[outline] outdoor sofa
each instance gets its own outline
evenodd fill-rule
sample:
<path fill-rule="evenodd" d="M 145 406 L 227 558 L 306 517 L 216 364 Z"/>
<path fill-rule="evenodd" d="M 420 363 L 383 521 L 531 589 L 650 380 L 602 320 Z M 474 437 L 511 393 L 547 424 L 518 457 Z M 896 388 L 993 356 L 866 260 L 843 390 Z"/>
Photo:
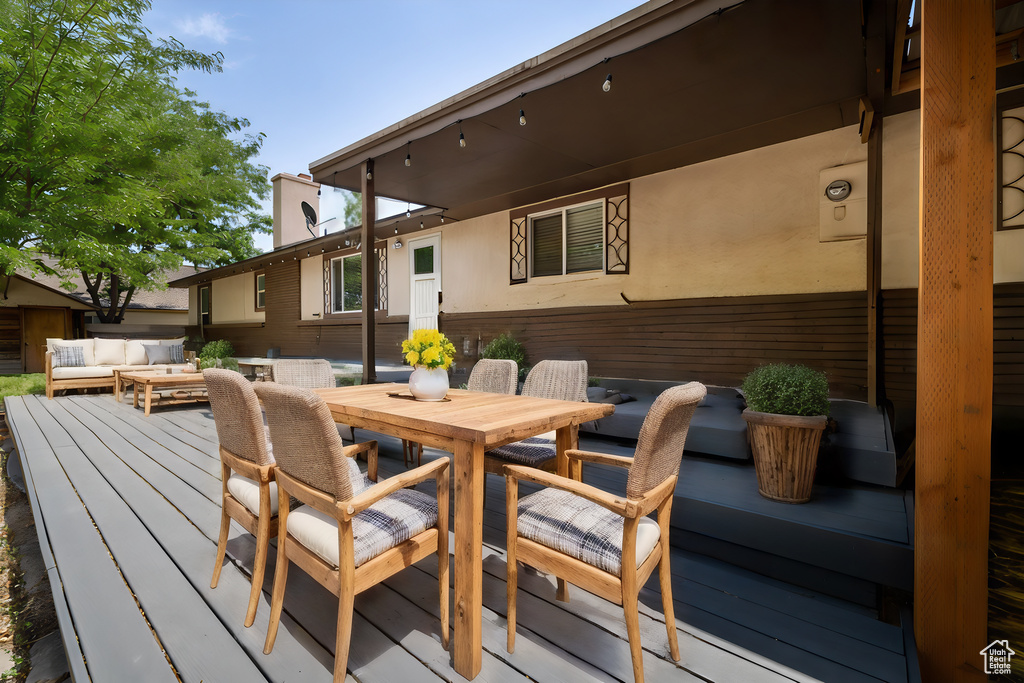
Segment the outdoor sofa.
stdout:
<path fill-rule="evenodd" d="M 746 461 L 751 457 L 745 422 L 742 417 L 745 402 L 737 389 L 729 387 L 707 386 L 707 395 L 699 404 L 691 420 L 686 442 L 686 451 Z M 686 382 L 616 379 L 600 379 L 600 386 L 588 388 L 588 401 L 615 403 L 615 411 L 612 415 L 580 425 L 581 431 L 624 439 L 637 440 L 641 426 L 657 396 L 667 389 Z"/>
<path fill-rule="evenodd" d="M 183 345 L 185 337 L 173 339 L 117 339 L 95 338 L 72 340 L 52 338 L 47 340 L 45 367 L 47 398 L 52 399 L 56 391 L 66 389 L 95 388 L 108 388 L 114 391 L 114 370 L 133 371 L 179 369 L 185 366 Z"/>

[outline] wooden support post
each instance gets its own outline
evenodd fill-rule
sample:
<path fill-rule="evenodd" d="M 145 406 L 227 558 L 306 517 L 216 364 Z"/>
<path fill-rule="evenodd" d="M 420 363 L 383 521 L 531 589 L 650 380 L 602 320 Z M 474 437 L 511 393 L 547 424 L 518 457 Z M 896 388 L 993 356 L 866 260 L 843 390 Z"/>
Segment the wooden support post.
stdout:
<path fill-rule="evenodd" d="M 867 92 L 867 101 L 861 100 L 861 139 L 867 143 L 867 220 L 866 245 L 867 333 L 867 397 L 869 405 L 876 407 L 885 399 L 884 376 L 884 351 L 881 320 L 882 202 L 882 175 L 883 113 L 885 82 L 886 28 L 885 3 L 871 3 L 867 14 L 865 60 Z"/>
<path fill-rule="evenodd" d="M 377 262 L 374 231 L 375 221 L 375 194 L 373 176 L 374 163 L 371 158 L 362 164 L 361 194 L 362 202 L 362 235 L 361 240 L 362 270 L 362 302 L 363 313 L 362 336 L 362 385 L 376 383 L 375 336 L 375 317 L 377 290 Z"/>
<path fill-rule="evenodd" d="M 921 174 L 920 273 L 919 289 L 915 554 L 915 633 L 924 681 L 985 681 L 981 651 L 987 644 L 987 564 L 991 471 L 990 462 L 993 377 L 993 293 L 995 59 L 992 43 L 994 32 L 992 4 L 947 0 L 924 0 L 922 5 Z"/>

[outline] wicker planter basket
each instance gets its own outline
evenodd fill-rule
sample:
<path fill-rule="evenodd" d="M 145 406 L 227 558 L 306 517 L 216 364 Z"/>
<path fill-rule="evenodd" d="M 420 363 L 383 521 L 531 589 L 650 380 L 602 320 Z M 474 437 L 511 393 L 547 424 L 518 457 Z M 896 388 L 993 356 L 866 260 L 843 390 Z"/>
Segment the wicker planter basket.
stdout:
<path fill-rule="evenodd" d="M 770 499 L 790 503 L 804 503 L 810 500 L 820 440 L 827 423 L 826 416 L 795 416 L 756 412 L 748 409 L 743 411 L 743 418 L 747 422 L 760 495 Z"/>

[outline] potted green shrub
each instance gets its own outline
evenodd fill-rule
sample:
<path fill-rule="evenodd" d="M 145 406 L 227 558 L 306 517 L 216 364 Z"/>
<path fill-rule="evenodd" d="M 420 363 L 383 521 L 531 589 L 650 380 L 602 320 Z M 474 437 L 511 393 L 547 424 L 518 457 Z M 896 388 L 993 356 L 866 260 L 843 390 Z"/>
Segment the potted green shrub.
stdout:
<path fill-rule="evenodd" d="M 527 358 L 524 346 L 509 333 L 502 333 L 486 345 L 481 352 L 481 358 L 488 359 L 506 359 L 516 361 L 519 371 L 519 382 L 524 381 L 527 373 Z"/>
<path fill-rule="evenodd" d="M 198 358 L 200 362 L 201 368 L 224 368 L 239 371 L 239 366 L 237 360 L 232 357 L 234 352 L 233 347 L 229 341 L 222 339 L 206 343 L 199 354 Z"/>
<path fill-rule="evenodd" d="M 759 367 L 747 375 L 742 386 L 748 407 L 742 414 L 747 423 L 758 482 L 759 493 L 766 498 L 791 503 L 804 503 L 810 499 L 821 436 L 826 426 L 830 405 L 828 399 L 828 382 L 825 374 L 802 365 L 773 364 Z"/>

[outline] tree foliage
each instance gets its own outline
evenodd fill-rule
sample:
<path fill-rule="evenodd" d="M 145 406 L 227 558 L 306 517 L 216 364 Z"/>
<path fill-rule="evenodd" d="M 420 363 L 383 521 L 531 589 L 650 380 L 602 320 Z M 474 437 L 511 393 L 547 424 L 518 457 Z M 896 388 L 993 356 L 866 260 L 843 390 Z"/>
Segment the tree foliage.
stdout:
<path fill-rule="evenodd" d="M 94 302 L 103 307 L 108 322 L 119 321 L 135 289 L 161 286 L 160 273 L 188 261 L 197 265 L 218 265 L 256 255 L 252 233 L 270 231 L 270 217 L 259 213 L 259 201 L 269 193 L 266 168 L 254 164 L 263 136 L 244 134 L 249 121 L 218 112 L 177 86 L 173 75 L 181 70 L 220 71 L 223 55 L 191 51 L 175 40 L 152 40 L 140 20 L 150 4 L 144 0 L 0 0 L 0 273 L 19 270 L 57 272 L 69 283 L 73 273 L 82 273 Z"/>

